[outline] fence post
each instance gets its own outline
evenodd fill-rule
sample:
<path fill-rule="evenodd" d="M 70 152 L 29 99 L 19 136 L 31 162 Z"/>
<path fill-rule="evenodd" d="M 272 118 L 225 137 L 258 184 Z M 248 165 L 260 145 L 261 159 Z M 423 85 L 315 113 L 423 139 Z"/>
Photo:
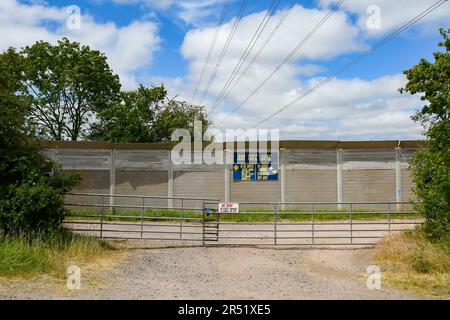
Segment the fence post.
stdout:
<path fill-rule="evenodd" d="M 337 209 L 340 210 L 342 209 L 343 195 L 343 172 L 342 153 L 342 149 L 337 149 L 336 152 L 337 152 L 336 156 L 337 156 L 336 160 L 337 164 L 337 203 L 338 201 Z"/>
<path fill-rule="evenodd" d="M 202 240 L 203 247 L 205 247 L 205 204 L 203 201 L 202 206 L 202 225 L 203 229 Z"/>
<path fill-rule="evenodd" d="M 173 205 L 174 199 L 173 201 L 174 193 L 174 189 L 173 172 L 172 153 L 172 149 L 168 149 L 168 181 L 167 185 L 168 189 L 167 191 L 168 197 L 168 202 L 167 204 L 169 209 L 174 207 L 174 203 Z"/>
<path fill-rule="evenodd" d="M 113 148 L 110 153 L 110 188 L 109 192 L 111 196 L 110 197 L 110 213 L 112 213 L 115 211 L 114 207 L 116 203 L 115 195 L 116 191 L 116 152 Z"/>
<path fill-rule="evenodd" d="M 277 208 L 277 204 L 278 203 L 274 202 L 274 245 L 277 245 L 277 223 L 278 215 Z"/>
<path fill-rule="evenodd" d="M 102 197 L 103 201 L 103 207 L 101 211 L 100 227 L 100 238 L 102 238 L 103 232 L 103 220 L 104 210 L 103 210 L 105 203 L 105 196 Z"/>
<path fill-rule="evenodd" d="M 392 204 L 388 203 L 388 221 L 389 235 L 391 235 L 391 205 Z"/>
<path fill-rule="evenodd" d="M 146 198 L 142 197 L 142 201 L 141 216 L 141 240 L 143 237 L 143 229 L 144 219 L 144 215 L 145 199 Z"/>
<path fill-rule="evenodd" d="M 185 200 L 181 199 L 181 203 L 180 218 L 180 231 L 179 238 L 182 239 L 183 222 L 183 215 L 184 205 L 184 201 Z"/>
<path fill-rule="evenodd" d="M 315 244 L 315 206 L 313 202 L 312 207 L 312 244 Z"/>
<path fill-rule="evenodd" d="M 230 158 L 235 155 L 231 155 L 231 153 L 229 149 L 225 149 L 224 152 L 224 200 L 225 202 L 229 202 L 231 197 L 231 169 L 232 163 L 228 162 L 232 160 Z"/>
<path fill-rule="evenodd" d="M 280 180 L 281 190 L 281 210 L 285 210 L 286 209 L 287 195 L 287 185 L 286 164 L 286 152 L 285 148 L 280 148 L 280 154 L 279 158 L 280 168 L 280 176 L 281 182 Z"/>
<path fill-rule="evenodd" d="M 352 217 L 353 211 L 353 205 L 354 204 L 350 203 L 350 241 L 352 245 L 353 241 L 353 232 L 352 227 L 353 227 L 352 223 L 353 223 Z"/>
<path fill-rule="evenodd" d="M 400 160 L 401 156 L 401 149 L 402 148 L 399 147 L 395 148 L 395 174 L 396 180 L 395 178 L 396 186 L 396 202 L 397 202 L 396 206 L 396 210 L 399 212 L 402 210 L 401 205 L 402 198 L 401 181 L 401 164 Z"/>

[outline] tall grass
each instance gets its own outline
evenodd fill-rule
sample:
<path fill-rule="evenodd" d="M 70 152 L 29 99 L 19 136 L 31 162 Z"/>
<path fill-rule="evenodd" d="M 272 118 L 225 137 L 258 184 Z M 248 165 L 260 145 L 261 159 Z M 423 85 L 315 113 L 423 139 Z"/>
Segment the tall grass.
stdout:
<path fill-rule="evenodd" d="M 113 249 L 112 246 L 105 242 L 91 237 L 76 234 L 66 229 L 58 229 L 60 230 L 45 234 L 37 233 L 31 236 L 22 234 L 13 236 L 0 234 L 0 276 L 31 276 L 44 273 L 59 276 L 64 276 L 67 265 L 74 264 L 80 265 L 103 256 Z"/>
<path fill-rule="evenodd" d="M 374 256 L 376 262 L 383 266 L 386 272 L 384 274 L 386 281 L 392 286 L 422 294 L 450 299 L 450 244 L 442 242 L 440 243 L 430 242 L 424 235 L 420 227 L 413 230 L 406 231 L 400 234 L 389 237 L 380 242 L 375 251 Z"/>

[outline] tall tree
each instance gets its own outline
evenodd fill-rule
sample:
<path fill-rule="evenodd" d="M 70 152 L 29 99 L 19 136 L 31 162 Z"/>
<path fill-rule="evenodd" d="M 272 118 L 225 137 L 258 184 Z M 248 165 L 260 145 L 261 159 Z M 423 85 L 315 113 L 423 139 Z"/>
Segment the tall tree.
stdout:
<path fill-rule="evenodd" d="M 0 233 L 32 232 L 41 229 L 50 229 L 60 226 L 65 213 L 63 205 L 63 194 L 79 181 L 79 177 L 75 175 L 65 175 L 56 164 L 45 158 L 38 143 L 30 133 L 26 125 L 26 116 L 30 107 L 29 102 L 21 96 L 17 94 L 23 87 L 16 73 L 17 69 L 13 68 L 11 62 L 18 58 L 14 50 L 9 50 L 0 56 L 0 206 Z"/>
<path fill-rule="evenodd" d="M 20 70 L 21 80 L 26 90 L 26 94 L 31 105 L 30 114 L 28 118 L 29 122 L 35 126 L 38 134 L 42 137 L 57 140 L 62 140 L 66 139 L 77 140 L 83 137 L 95 112 L 102 110 L 106 105 L 108 101 L 116 99 L 120 89 L 119 77 L 113 73 L 108 64 L 106 56 L 97 50 L 91 50 L 89 46 L 82 46 L 76 42 L 72 42 L 64 38 L 55 45 L 40 41 L 31 46 L 27 46 L 17 54 L 15 68 Z"/>
<path fill-rule="evenodd" d="M 131 91 L 121 93 L 121 98 L 117 101 L 113 101 L 103 111 L 99 113 L 99 121 L 93 124 L 90 138 L 94 140 L 105 140 L 118 143 L 170 142 L 173 129 L 181 128 L 190 130 L 192 137 L 194 132 L 193 124 L 194 120 L 198 120 L 202 122 L 204 132 L 210 124 L 205 115 L 203 108 L 190 105 L 185 102 L 181 102 L 167 98 L 167 92 L 163 85 L 155 87 L 147 88 L 141 85 L 138 89 Z"/>
<path fill-rule="evenodd" d="M 22 89 L 22 87 L 15 70 L 11 67 L 12 63 L 17 57 L 13 50 L 9 50 L 0 56 L 0 151 L 0 196 L 4 194 L 6 185 L 21 179 L 23 176 L 23 166 L 29 165 L 23 157 L 25 152 L 30 154 L 28 149 L 29 145 L 25 125 L 25 117 L 29 109 L 27 102 L 19 97 L 15 93 Z"/>
<path fill-rule="evenodd" d="M 450 30 L 439 29 L 443 39 L 438 45 L 443 49 L 434 53 L 434 63 L 423 59 L 416 65 L 404 72 L 408 80 L 406 86 L 400 89 L 400 93 L 407 92 L 414 94 L 421 94 L 421 99 L 427 103 L 411 118 L 416 122 L 420 122 L 424 127 L 429 147 L 415 154 L 413 161 L 413 178 L 415 185 L 414 190 L 419 200 L 418 209 L 428 218 L 425 229 L 430 237 L 436 239 L 447 237 L 450 244 L 450 38 L 449 40 Z"/>

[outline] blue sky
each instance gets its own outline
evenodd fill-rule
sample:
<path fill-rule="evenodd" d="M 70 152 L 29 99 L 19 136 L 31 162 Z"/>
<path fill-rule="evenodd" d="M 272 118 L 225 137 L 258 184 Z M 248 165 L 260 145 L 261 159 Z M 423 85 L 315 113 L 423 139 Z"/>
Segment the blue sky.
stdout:
<path fill-rule="evenodd" d="M 90 0 L 77 1 L 71 0 L 2 0 L 0 4 L 0 50 L 10 46 L 21 47 L 39 40 L 54 42 L 63 36 L 89 45 L 105 52 L 114 71 L 119 74 L 124 90 L 131 90 L 141 83 L 148 86 L 164 83 L 172 96 L 205 106 L 206 110 L 210 110 L 273 0 L 250 0 L 215 78 L 208 90 L 206 84 L 216 65 L 217 61 L 243 0 L 231 0 L 197 97 L 192 99 L 221 12 L 226 0 Z M 294 6 L 268 45 L 238 84 L 214 110 L 210 115 L 217 128 L 247 128 L 300 95 L 305 91 L 434 3 L 437 0 L 346 0 L 337 11 L 258 93 L 235 113 L 229 114 L 278 64 L 335 5 L 335 0 L 302 1 L 280 0 L 277 9 L 270 17 L 269 23 L 242 66 L 242 71 L 287 9 Z M 421 137 L 421 128 L 410 120 L 410 116 L 422 103 L 417 96 L 400 95 L 396 90 L 406 82 L 402 71 L 416 64 L 420 58 L 431 59 L 440 38 L 437 28 L 449 28 L 450 6 L 447 2 L 410 29 L 403 33 L 325 86 L 264 124 L 263 128 L 280 128 L 281 138 L 298 139 L 415 139 Z M 66 8 L 75 5 L 80 9 L 80 27 L 71 29 L 66 22 L 73 16 Z"/>

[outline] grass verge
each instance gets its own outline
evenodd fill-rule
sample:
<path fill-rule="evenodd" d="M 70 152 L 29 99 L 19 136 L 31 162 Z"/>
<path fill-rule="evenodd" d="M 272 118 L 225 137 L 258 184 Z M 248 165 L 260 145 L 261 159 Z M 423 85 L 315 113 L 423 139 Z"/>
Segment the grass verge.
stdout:
<path fill-rule="evenodd" d="M 100 258 L 104 257 L 114 249 L 111 245 L 104 241 L 91 237 L 76 234 L 66 229 L 62 229 L 45 236 L 39 234 L 30 238 L 23 235 L 13 236 L 0 235 L 0 276 L 8 277 L 17 276 L 27 277 L 39 274 L 48 274 L 58 277 L 64 277 L 65 275 L 67 266 L 74 264 L 80 266 Z"/>
<path fill-rule="evenodd" d="M 441 243 L 433 243 L 426 239 L 419 227 L 414 230 L 407 231 L 387 238 L 380 242 L 375 250 L 374 257 L 375 261 L 384 268 L 383 279 L 389 286 L 396 288 L 410 291 L 418 294 L 437 298 L 450 299 L 450 245 Z"/>
<path fill-rule="evenodd" d="M 138 221 L 140 219 L 124 218 L 122 217 L 140 217 L 143 211 L 123 210 L 116 210 L 112 212 L 108 210 L 100 211 L 102 210 L 70 210 L 70 213 L 65 220 L 76 220 L 80 218 L 98 220 L 98 217 L 88 217 L 95 216 L 104 215 L 104 220 Z M 265 209 L 249 209 L 237 214 L 221 214 L 221 221 L 238 222 L 272 222 L 274 219 L 273 211 Z M 157 210 L 145 210 L 143 216 L 150 219 L 155 218 L 159 219 L 164 218 L 202 218 L 202 213 L 197 211 L 168 209 L 161 209 Z M 313 215 L 311 211 L 293 209 L 281 210 L 278 213 L 278 221 L 309 222 L 313 220 Z M 350 220 L 350 213 L 346 210 L 316 210 L 314 213 L 314 221 Z M 352 220 L 386 220 L 389 218 L 388 214 L 366 209 L 361 209 L 352 211 Z M 416 219 L 421 218 L 419 215 L 406 212 L 401 213 L 391 212 L 391 220 L 398 219 Z"/>

